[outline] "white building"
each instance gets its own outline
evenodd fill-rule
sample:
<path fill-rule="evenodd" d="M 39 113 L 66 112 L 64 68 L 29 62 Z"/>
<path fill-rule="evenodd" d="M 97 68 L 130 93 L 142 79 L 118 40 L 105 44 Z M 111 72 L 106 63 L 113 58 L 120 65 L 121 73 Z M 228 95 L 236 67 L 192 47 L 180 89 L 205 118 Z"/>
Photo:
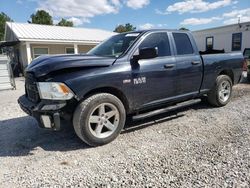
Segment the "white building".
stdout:
<path fill-rule="evenodd" d="M 211 48 L 217 50 L 225 50 L 225 52 L 240 51 L 244 52 L 245 48 L 250 48 L 250 22 L 246 22 L 244 23 L 236 24 L 219 27 L 208 29 L 201 30 L 192 32 L 197 44 L 200 51 L 204 51 Z"/>
<path fill-rule="evenodd" d="M 9 46 L 13 46 L 12 54 L 8 54 L 12 59 L 18 66 L 21 71 L 25 70 L 24 69 L 32 60 L 40 55 L 47 54 L 59 54 L 84 53 L 88 51 L 96 45 L 102 41 L 110 37 L 116 33 L 113 32 L 97 29 L 78 28 L 72 27 L 68 27 L 54 26 L 34 24 L 25 23 L 21 23 L 7 22 L 5 28 L 5 42 L 0 43 L 0 47 Z"/>

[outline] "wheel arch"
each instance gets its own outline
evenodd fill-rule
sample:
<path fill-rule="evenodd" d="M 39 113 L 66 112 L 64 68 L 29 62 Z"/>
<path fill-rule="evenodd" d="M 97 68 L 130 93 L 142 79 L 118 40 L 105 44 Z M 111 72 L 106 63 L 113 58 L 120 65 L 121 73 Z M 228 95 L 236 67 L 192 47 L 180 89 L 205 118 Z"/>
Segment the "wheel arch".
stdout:
<path fill-rule="evenodd" d="M 101 88 L 96 88 L 89 91 L 84 95 L 82 100 L 83 100 L 95 94 L 100 93 L 107 93 L 111 94 L 115 96 L 119 99 L 120 99 L 124 106 L 127 114 L 128 113 L 130 112 L 130 108 L 128 100 L 124 93 L 120 90 L 116 88 L 112 87 L 99 87 Z"/>
<path fill-rule="evenodd" d="M 221 75 L 226 75 L 230 77 L 233 84 L 234 84 L 234 74 L 232 70 L 230 69 L 225 69 L 221 71 L 220 71 L 218 76 Z"/>

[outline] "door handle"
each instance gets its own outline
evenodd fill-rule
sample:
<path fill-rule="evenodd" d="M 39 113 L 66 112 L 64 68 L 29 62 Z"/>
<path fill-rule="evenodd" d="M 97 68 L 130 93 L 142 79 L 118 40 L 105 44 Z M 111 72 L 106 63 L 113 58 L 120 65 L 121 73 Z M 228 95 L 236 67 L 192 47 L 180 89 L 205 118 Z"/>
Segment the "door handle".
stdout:
<path fill-rule="evenodd" d="M 174 64 L 165 64 L 164 67 L 166 69 L 170 69 L 174 67 L 176 65 Z"/>
<path fill-rule="evenodd" d="M 194 61 L 190 63 L 193 65 L 197 65 L 201 63 L 200 61 Z"/>

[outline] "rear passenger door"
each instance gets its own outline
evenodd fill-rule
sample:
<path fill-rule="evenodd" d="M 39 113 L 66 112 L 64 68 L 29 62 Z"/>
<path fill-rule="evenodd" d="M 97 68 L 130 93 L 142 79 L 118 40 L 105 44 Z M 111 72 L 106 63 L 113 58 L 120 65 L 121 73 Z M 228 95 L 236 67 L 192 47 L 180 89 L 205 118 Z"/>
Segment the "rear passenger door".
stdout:
<path fill-rule="evenodd" d="M 202 69 L 202 61 L 200 55 L 196 53 L 198 53 L 197 49 L 194 49 L 193 46 L 195 46 L 194 41 L 192 41 L 187 33 L 183 33 L 173 32 L 172 34 L 173 38 L 173 42 L 175 47 L 176 69 L 177 69 L 176 88 L 176 95 L 180 96 L 185 96 L 194 95 L 198 93 L 201 85 L 203 72 L 202 74 L 203 67 Z"/>

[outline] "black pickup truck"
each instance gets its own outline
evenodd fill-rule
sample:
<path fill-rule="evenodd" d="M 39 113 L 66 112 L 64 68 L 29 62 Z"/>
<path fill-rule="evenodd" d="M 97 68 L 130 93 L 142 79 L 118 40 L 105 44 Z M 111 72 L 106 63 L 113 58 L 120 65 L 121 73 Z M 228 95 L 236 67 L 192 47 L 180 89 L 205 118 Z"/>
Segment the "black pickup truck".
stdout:
<path fill-rule="evenodd" d="M 119 34 L 114 36 L 95 47 L 86 54 L 41 56 L 33 60 L 26 70 L 25 94 L 18 99 L 21 108 L 30 115 L 36 118 L 41 127 L 58 130 L 63 119 L 71 121 L 77 134 L 83 141 L 92 146 L 102 145 L 110 142 L 116 138 L 123 128 L 127 117 L 138 115 L 192 99 L 202 98 L 206 97 L 209 103 L 218 107 L 226 105 L 230 100 L 232 92 L 232 86 L 238 83 L 241 77 L 244 59 L 242 53 L 200 55 L 192 36 L 189 32 L 166 30 L 148 30 Z"/>

